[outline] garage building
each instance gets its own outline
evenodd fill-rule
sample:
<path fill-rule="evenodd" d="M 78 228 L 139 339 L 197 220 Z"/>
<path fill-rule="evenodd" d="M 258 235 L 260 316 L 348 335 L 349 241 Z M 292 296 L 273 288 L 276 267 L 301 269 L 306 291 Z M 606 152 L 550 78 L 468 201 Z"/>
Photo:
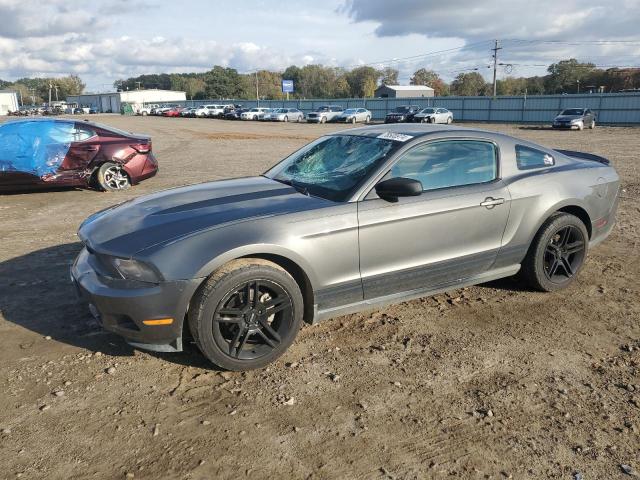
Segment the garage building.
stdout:
<path fill-rule="evenodd" d="M 102 113 L 119 113 L 123 103 L 128 103 L 132 105 L 134 112 L 145 105 L 152 104 L 160 104 L 174 102 L 182 102 L 186 101 L 186 93 L 179 91 L 148 89 L 150 90 L 138 90 L 117 92 L 75 95 L 67 97 L 67 103 L 76 103 L 80 106 L 91 107 Z"/>
<path fill-rule="evenodd" d="M 434 97 L 434 89 L 428 86 L 416 85 L 403 86 L 401 85 L 382 85 L 375 90 L 375 97 L 384 98 L 405 98 L 428 97 Z"/>
<path fill-rule="evenodd" d="M 6 115 L 10 112 L 18 111 L 19 107 L 17 92 L 8 90 L 0 90 L 0 115 Z"/>

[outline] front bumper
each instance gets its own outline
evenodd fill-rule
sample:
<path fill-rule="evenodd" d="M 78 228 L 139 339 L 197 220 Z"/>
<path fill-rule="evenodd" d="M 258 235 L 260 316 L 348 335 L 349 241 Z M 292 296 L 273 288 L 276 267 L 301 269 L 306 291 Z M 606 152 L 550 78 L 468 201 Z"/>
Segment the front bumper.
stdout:
<path fill-rule="evenodd" d="M 170 281 L 154 284 L 118 279 L 113 279 L 99 275 L 92 266 L 90 260 L 91 255 L 85 247 L 79 254 L 71 268 L 71 278 L 81 299 L 89 304 L 90 311 L 101 323 L 105 329 L 123 337 L 134 346 L 157 351 L 182 351 L 182 326 L 190 301 L 202 279 Z M 144 320 L 173 318 L 173 323 L 166 325 L 145 325 Z"/>
<path fill-rule="evenodd" d="M 572 123 L 574 124 L 568 123 L 558 123 L 554 122 L 552 125 L 552 128 L 563 129 L 579 129 L 579 124 L 577 123 Z"/>
<path fill-rule="evenodd" d="M 386 116 L 384 122 L 387 123 L 402 123 L 406 121 L 405 117 L 391 116 Z"/>

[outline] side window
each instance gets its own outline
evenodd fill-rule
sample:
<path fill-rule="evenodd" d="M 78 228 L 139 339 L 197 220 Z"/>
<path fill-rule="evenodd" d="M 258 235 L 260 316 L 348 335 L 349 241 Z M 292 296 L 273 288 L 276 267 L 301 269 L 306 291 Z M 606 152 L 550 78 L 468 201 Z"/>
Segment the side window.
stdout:
<path fill-rule="evenodd" d="M 73 140 L 71 141 L 78 142 L 83 141 L 89 139 L 97 134 L 92 130 L 84 127 L 77 126 L 72 132 Z"/>
<path fill-rule="evenodd" d="M 516 160 L 518 169 L 522 170 L 526 170 L 538 168 L 542 168 L 552 166 L 555 164 L 555 160 L 551 155 L 536 149 L 520 145 L 516 145 Z"/>
<path fill-rule="evenodd" d="M 431 142 L 408 151 L 391 169 L 391 177 L 404 177 L 419 180 L 422 184 L 425 191 L 430 190 L 489 182 L 497 178 L 497 147 L 492 143 L 480 140 L 447 140 L 445 141 Z"/>

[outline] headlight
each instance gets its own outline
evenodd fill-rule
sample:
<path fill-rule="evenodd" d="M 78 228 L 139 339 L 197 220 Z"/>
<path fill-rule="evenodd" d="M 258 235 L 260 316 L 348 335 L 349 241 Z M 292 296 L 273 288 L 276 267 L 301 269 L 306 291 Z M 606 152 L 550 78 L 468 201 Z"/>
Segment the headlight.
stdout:
<path fill-rule="evenodd" d="M 580 119 L 575 119 L 571 120 L 571 122 L 572 124 L 579 123 L 583 120 Z"/>
<path fill-rule="evenodd" d="M 107 257 L 108 259 L 123 279 L 152 283 L 157 283 L 161 281 L 159 273 L 152 267 L 140 261 L 132 259 L 126 259 L 115 257 Z"/>

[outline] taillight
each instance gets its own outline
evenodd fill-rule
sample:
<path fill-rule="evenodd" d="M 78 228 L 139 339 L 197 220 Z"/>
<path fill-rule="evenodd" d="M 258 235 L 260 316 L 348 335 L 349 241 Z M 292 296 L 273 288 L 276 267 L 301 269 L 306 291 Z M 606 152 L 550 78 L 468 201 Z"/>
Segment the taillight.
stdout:
<path fill-rule="evenodd" d="M 151 141 L 147 143 L 130 145 L 131 147 L 139 153 L 147 153 L 151 152 L 152 148 L 152 146 Z"/>

